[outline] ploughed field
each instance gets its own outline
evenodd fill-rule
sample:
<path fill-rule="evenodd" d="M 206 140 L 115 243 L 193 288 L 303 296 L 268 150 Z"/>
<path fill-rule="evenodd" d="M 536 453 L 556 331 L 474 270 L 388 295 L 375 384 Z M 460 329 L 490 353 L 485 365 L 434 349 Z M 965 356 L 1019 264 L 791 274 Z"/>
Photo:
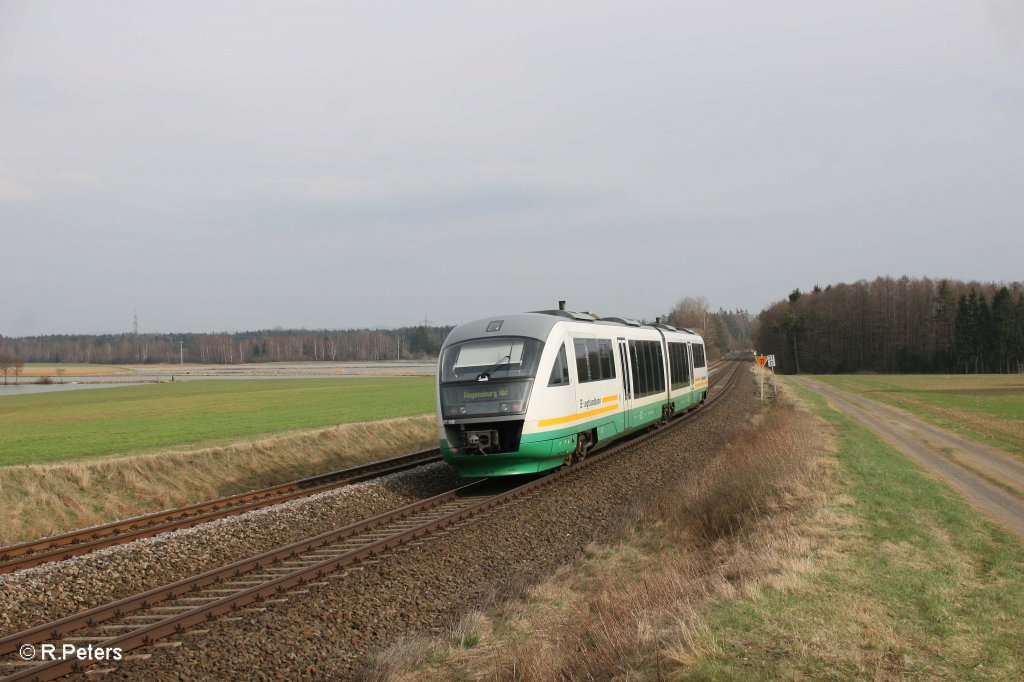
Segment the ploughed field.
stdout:
<path fill-rule="evenodd" d="M 909 411 L 939 426 L 958 432 L 963 435 L 995 446 L 1024 457 L 1024 375 L 839 375 L 816 377 L 824 382 Z"/>
<path fill-rule="evenodd" d="M 333 379 L 201 380 L 122 387 L 115 390 L 78 391 L 5 397 L 0 403 L 0 465 L 46 463 L 143 452 L 171 448 L 213 445 L 236 439 L 343 424 L 430 413 L 435 409 L 432 377 L 403 377 L 399 378 Z"/>

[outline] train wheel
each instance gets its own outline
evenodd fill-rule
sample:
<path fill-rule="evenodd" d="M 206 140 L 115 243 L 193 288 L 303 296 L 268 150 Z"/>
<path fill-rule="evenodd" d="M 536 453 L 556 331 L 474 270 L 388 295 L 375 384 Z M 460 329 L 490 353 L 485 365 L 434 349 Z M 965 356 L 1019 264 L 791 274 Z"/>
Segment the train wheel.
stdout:
<path fill-rule="evenodd" d="M 583 432 L 577 435 L 577 442 L 576 447 L 570 458 L 570 464 L 575 464 L 583 461 L 586 457 L 591 445 L 591 436 L 590 432 Z"/>

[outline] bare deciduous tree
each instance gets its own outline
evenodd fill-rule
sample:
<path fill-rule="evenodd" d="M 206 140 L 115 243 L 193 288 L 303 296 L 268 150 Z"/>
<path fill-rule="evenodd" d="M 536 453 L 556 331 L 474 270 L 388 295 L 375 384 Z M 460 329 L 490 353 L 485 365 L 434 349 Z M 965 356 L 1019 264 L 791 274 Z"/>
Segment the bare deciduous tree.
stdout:
<path fill-rule="evenodd" d="M 4 353 L 0 353 L 0 371 L 2 371 L 4 378 L 4 384 L 7 385 L 8 381 L 8 375 L 15 361 L 15 357 Z"/>

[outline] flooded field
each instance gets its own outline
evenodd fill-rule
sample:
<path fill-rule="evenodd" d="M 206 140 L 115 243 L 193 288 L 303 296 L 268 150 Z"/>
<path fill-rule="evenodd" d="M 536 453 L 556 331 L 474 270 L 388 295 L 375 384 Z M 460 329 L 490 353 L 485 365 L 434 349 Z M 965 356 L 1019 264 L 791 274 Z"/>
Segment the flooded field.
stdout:
<path fill-rule="evenodd" d="M 98 366 L 94 374 L 87 366 L 75 366 L 63 376 L 57 373 L 61 365 L 27 365 L 17 383 L 10 376 L 8 385 L 0 384 L 0 396 L 55 392 L 71 390 L 206 379 L 275 379 L 433 376 L 436 368 L 436 361 L 393 361 L 389 362 L 343 362 L 269 363 L 238 365 L 156 365 Z"/>

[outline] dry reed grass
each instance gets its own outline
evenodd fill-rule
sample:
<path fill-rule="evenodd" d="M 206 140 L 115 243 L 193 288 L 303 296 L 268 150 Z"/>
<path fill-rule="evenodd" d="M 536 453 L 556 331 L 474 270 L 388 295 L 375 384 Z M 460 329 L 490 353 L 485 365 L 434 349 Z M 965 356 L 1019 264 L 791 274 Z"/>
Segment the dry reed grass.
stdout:
<path fill-rule="evenodd" d="M 67 464 L 11 466 L 0 468 L 0 505 L 6 513 L 0 530 L 0 543 L 5 545 L 287 481 L 435 445 L 436 429 L 434 416 L 421 416 L 338 426 L 191 451 L 177 451 Z"/>
<path fill-rule="evenodd" d="M 563 679 L 659 679 L 677 677 L 698 657 L 718 653 L 722 647 L 705 620 L 710 606 L 720 600 L 755 594 L 766 588 L 798 591 L 815 564 L 811 556 L 824 538 L 826 520 L 814 518 L 825 490 L 831 487 L 830 436 L 823 422 L 780 401 L 766 411 L 760 423 L 746 430 L 705 467 L 682 480 L 679 486 L 640 504 L 617 544 L 591 547 L 584 562 L 527 590 L 524 598 L 465 617 L 446 638 L 408 640 L 380 654 L 368 676 L 381 680 L 442 679 L 552 680 Z"/>

